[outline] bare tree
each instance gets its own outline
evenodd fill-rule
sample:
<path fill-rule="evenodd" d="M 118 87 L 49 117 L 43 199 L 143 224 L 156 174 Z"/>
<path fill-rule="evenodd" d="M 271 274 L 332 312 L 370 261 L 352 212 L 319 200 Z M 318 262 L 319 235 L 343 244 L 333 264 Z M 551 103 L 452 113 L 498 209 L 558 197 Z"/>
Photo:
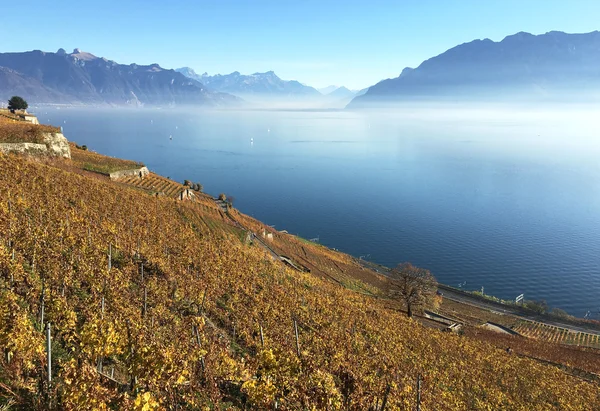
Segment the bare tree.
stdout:
<path fill-rule="evenodd" d="M 404 263 L 399 265 L 390 272 L 392 283 L 391 293 L 404 301 L 407 307 L 408 317 L 412 317 L 414 309 L 419 309 L 427 305 L 434 299 L 437 288 L 437 281 L 430 271 L 422 268 L 416 267 L 409 263 Z"/>

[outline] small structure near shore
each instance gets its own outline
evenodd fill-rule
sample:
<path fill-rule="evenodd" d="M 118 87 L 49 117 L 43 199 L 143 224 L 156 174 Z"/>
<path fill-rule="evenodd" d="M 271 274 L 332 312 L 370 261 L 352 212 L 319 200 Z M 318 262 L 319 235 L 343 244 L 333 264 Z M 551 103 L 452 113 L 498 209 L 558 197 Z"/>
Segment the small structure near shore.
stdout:
<path fill-rule="evenodd" d="M 194 200 L 196 197 L 192 190 L 191 190 L 188 188 L 186 188 L 186 189 L 179 193 L 179 200 L 184 201 L 188 200 L 189 201 Z"/>

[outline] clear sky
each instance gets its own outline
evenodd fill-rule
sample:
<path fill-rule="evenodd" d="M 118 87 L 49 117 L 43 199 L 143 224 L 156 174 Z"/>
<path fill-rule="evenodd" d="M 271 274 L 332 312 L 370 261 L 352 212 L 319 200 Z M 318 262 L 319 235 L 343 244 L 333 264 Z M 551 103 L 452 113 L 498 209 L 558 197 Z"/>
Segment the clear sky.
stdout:
<path fill-rule="evenodd" d="M 405 66 L 415 67 L 424 60 L 458 44 L 482 37 L 498 41 L 507 35 L 522 31 L 538 34 L 553 30 L 569 32 L 587 32 L 600 29 L 600 0 L 594 0 L 436 0 L 277 0 L 145 1 L 111 0 L 98 1 L 28 0 L 24 2 L 4 0 L 0 9 L 0 52 L 34 50 L 55 51 L 61 47 L 69 52 L 75 47 L 121 63 L 158 64 L 169 69 L 187 65 L 200 73 L 221 74 L 237 71 L 249 73 L 273 70 L 283 79 L 294 79 L 315 87 L 324 87 L 331 84 L 357 89 L 369 86 L 385 78 L 396 77 Z"/>

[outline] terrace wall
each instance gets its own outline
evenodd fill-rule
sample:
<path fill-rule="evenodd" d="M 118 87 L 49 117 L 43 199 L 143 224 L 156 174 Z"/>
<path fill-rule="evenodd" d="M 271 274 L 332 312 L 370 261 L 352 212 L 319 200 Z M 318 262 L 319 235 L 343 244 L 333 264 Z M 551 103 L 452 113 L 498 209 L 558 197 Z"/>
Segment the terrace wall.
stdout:
<path fill-rule="evenodd" d="M 134 169 L 126 170 L 121 170 L 113 172 L 109 174 L 111 180 L 117 179 L 122 177 L 133 176 L 137 176 L 141 178 L 142 178 L 149 174 L 149 172 L 148 168 L 144 166 L 144 167 Z"/>
<path fill-rule="evenodd" d="M 33 124 L 40 124 L 38 118 L 35 116 L 27 114 L 26 113 L 23 117 L 24 120 L 29 122 Z"/>
<path fill-rule="evenodd" d="M 31 143 L 0 143 L 0 152 L 6 154 L 13 152 L 15 153 L 37 155 L 48 155 L 48 149 L 45 144 Z"/>
<path fill-rule="evenodd" d="M 0 143 L 0 152 L 5 153 L 15 152 L 16 153 L 24 153 L 32 155 L 44 155 L 65 157 L 70 159 L 71 155 L 70 148 L 67 140 L 62 133 L 49 133 L 44 136 L 45 144 L 31 143 L 26 142 L 20 143 Z"/>

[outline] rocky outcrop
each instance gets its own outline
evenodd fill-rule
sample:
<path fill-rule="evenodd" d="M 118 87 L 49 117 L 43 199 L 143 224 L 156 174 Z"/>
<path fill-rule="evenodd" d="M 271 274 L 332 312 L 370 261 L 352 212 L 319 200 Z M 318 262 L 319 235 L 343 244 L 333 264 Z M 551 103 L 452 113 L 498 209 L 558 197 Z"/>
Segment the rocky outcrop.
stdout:
<path fill-rule="evenodd" d="M 110 178 L 113 180 L 123 177 L 133 176 L 137 176 L 141 178 L 143 178 L 149 174 L 149 172 L 148 168 L 144 166 L 144 167 L 133 169 L 116 171 L 109 174 Z"/>
<path fill-rule="evenodd" d="M 24 142 L 22 143 L 0 143 L 0 152 L 6 154 L 12 152 L 16 153 L 40 156 L 55 156 L 67 158 L 71 158 L 70 148 L 67 140 L 62 133 L 49 133 L 44 135 L 44 144 Z"/>
<path fill-rule="evenodd" d="M 71 153 L 68 141 L 65 136 L 61 133 L 47 133 L 44 140 L 49 151 L 50 155 L 58 156 L 71 159 Z"/>

